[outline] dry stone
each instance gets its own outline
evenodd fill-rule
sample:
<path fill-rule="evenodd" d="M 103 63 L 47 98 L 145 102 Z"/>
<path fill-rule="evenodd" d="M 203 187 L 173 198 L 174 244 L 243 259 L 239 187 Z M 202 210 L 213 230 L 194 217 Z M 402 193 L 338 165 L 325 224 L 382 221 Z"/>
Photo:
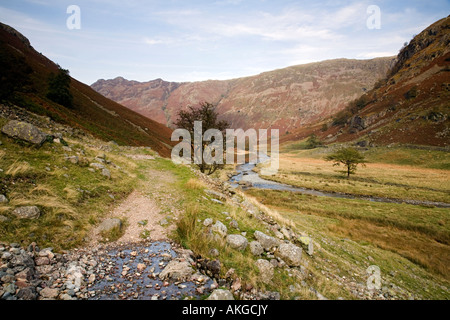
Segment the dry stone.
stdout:
<path fill-rule="evenodd" d="M 293 266 L 300 266 L 301 262 L 302 253 L 302 249 L 295 245 L 291 243 L 282 243 L 278 248 L 276 252 L 275 251 L 275 255 L 281 259 L 287 264 L 292 267 Z"/>
<path fill-rule="evenodd" d="M 23 207 L 19 207 L 15 209 L 14 209 L 13 213 L 17 218 L 22 219 L 35 219 L 39 218 L 40 214 L 40 211 L 38 207 L 34 206 L 25 206 Z"/>
<path fill-rule="evenodd" d="M 7 123 L 1 130 L 4 134 L 12 138 L 19 139 L 29 142 L 33 144 L 40 145 L 46 141 L 48 135 L 44 133 L 36 127 L 29 123 L 13 120 Z"/>
<path fill-rule="evenodd" d="M 229 245 L 234 249 L 243 251 L 244 250 L 245 250 L 248 244 L 248 240 L 244 237 L 242 235 L 236 234 L 231 234 L 227 236 L 226 240 Z"/>
<path fill-rule="evenodd" d="M 277 247 L 279 245 L 280 241 L 277 239 L 273 237 L 267 235 L 259 231 L 255 231 L 254 235 L 255 237 L 262 246 L 263 248 L 267 250 L 271 250 L 273 247 Z"/>
<path fill-rule="evenodd" d="M 262 259 L 256 260 L 256 264 L 258 268 L 260 273 L 260 277 L 261 281 L 265 283 L 269 283 L 272 279 L 274 274 L 274 267 L 269 261 Z"/>
<path fill-rule="evenodd" d="M 234 300 L 233 294 L 228 290 L 221 289 L 217 289 L 212 292 L 212 294 L 206 299 L 209 300 Z"/>

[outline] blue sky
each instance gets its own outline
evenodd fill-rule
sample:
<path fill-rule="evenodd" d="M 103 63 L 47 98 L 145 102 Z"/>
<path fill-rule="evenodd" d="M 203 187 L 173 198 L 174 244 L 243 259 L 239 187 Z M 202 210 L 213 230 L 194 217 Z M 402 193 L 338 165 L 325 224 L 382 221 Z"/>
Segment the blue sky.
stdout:
<path fill-rule="evenodd" d="M 396 55 L 403 44 L 434 22 L 450 14 L 450 0 L 436 0 L 388 1 L 382 0 L 354 1 L 222 0 L 199 1 L 157 0 L 0 0 L 0 21 L 13 27 L 29 38 L 34 48 L 70 71 L 72 76 L 88 85 L 99 79 L 108 79 L 120 76 L 133 80 L 144 81 L 160 78 L 169 81 L 195 81 L 211 79 L 228 79 L 256 74 L 293 65 L 338 58 L 367 59 L 382 56 Z M 69 30 L 65 24 L 70 15 L 66 12 L 68 5 L 76 5 L 80 7 L 81 29 Z M 369 29 L 366 23 L 371 14 L 366 11 L 370 5 L 377 5 L 381 11 L 380 29 Z"/>

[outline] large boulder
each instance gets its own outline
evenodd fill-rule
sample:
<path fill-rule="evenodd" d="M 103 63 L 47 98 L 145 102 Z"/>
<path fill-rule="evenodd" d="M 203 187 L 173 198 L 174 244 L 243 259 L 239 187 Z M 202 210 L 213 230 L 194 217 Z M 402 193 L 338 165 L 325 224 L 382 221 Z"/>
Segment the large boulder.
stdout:
<path fill-rule="evenodd" d="M 194 272 L 194 271 L 190 264 L 187 261 L 171 260 L 164 269 L 159 275 L 160 280 L 172 279 L 176 281 L 182 281 L 186 280 L 190 278 Z"/>
<path fill-rule="evenodd" d="M 102 222 L 99 227 L 99 231 L 102 232 L 108 232 L 113 230 L 114 229 L 120 229 L 122 226 L 122 222 L 120 219 L 116 218 L 110 218 L 112 219 L 107 219 Z"/>
<path fill-rule="evenodd" d="M 277 239 L 273 237 L 267 235 L 259 231 L 255 231 L 254 235 L 255 237 L 262 246 L 265 249 L 269 251 L 270 250 L 274 247 L 276 247 L 279 245 L 280 241 Z"/>
<path fill-rule="evenodd" d="M 227 236 L 226 240 L 229 245 L 234 249 L 243 251 L 244 250 L 245 250 L 248 244 L 248 240 L 243 236 L 238 234 L 231 234 Z"/>
<path fill-rule="evenodd" d="M 217 289 L 212 292 L 212 294 L 206 299 L 209 300 L 235 300 L 232 293 L 228 290 L 221 289 Z"/>
<path fill-rule="evenodd" d="M 2 133 L 12 138 L 19 139 L 26 141 L 33 144 L 40 145 L 44 143 L 47 138 L 47 134 L 44 133 L 33 125 L 28 123 L 15 120 L 11 120 L 1 129 Z"/>
<path fill-rule="evenodd" d="M 283 260 L 287 264 L 292 267 L 295 266 L 301 266 L 302 249 L 295 245 L 291 243 L 283 243 L 281 244 L 280 244 L 276 252 L 275 251 L 275 255 Z"/>
<path fill-rule="evenodd" d="M 23 207 L 19 207 L 15 208 L 13 212 L 12 212 L 17 218 L 22 219 L 35 219 L 39 218 L 40 214 L 40 211 L 38 207 L 34 206 L 25 206 Z"/>

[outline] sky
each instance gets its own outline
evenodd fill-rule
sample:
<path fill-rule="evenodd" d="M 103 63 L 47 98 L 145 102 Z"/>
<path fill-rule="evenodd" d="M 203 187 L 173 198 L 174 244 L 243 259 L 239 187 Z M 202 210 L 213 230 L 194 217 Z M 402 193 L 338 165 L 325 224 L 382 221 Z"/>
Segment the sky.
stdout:
<path fill-rule="evenodd" d="M 334 0 L 305 1 L 275 0 L 212 0 L 206 1 L 170 0 L 0 0 L 0 22 L 10 25 L 28 38 L 34 48 L 69 71 L 73 77 L 89 85 L 99 79 L 110 79 L 120 76 L 130 80 L 145 81 L 161 78 L 167 81 L 199 81 L 211 79 L 223 80 L 253 75 L 294 65 L 339 58 L 362 59 L 396 55 L 404 44 L 434 22 L 450 14 L 450 0 L 372 0 L 354 1 Z M 79 9 L 79 15 L 68 7 L 75 4 Z"/>

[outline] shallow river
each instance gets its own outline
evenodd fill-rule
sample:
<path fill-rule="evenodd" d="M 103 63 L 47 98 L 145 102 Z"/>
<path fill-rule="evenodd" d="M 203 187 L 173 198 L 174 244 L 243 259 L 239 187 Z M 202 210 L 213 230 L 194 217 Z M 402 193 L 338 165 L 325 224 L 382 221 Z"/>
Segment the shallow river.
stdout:
<path fill-rule="evenodd" d="M 238 187 L 240 182 L 247 182 L 249 185 L 241 185 L 242 189 L 244 190 L 252 188 L 272 190 L 288 191 L 317 196 L 338 198 L 368 200 L 367 201 L 390 203 L 397 203 L 399 204 L 404 203 L 414 205 L 419 205 L 432 206 L 444 208 L 450 208 L 450 204 L 448 203 L 426 201 L 422 201 L 406 199 L 394 199 L 369 196 L 362 196 L 339 193 L 321 191 L 299 187 L 268 180 L 261 178 L 259 174 L 253 171 L 257 164 L 249 163 L 245 163 L 237 167 L 236 170 L 238 174 L 230 178 L 229 182 L 234 187 Z M 268 156 L 262 162 L 269 161 Z"/>

